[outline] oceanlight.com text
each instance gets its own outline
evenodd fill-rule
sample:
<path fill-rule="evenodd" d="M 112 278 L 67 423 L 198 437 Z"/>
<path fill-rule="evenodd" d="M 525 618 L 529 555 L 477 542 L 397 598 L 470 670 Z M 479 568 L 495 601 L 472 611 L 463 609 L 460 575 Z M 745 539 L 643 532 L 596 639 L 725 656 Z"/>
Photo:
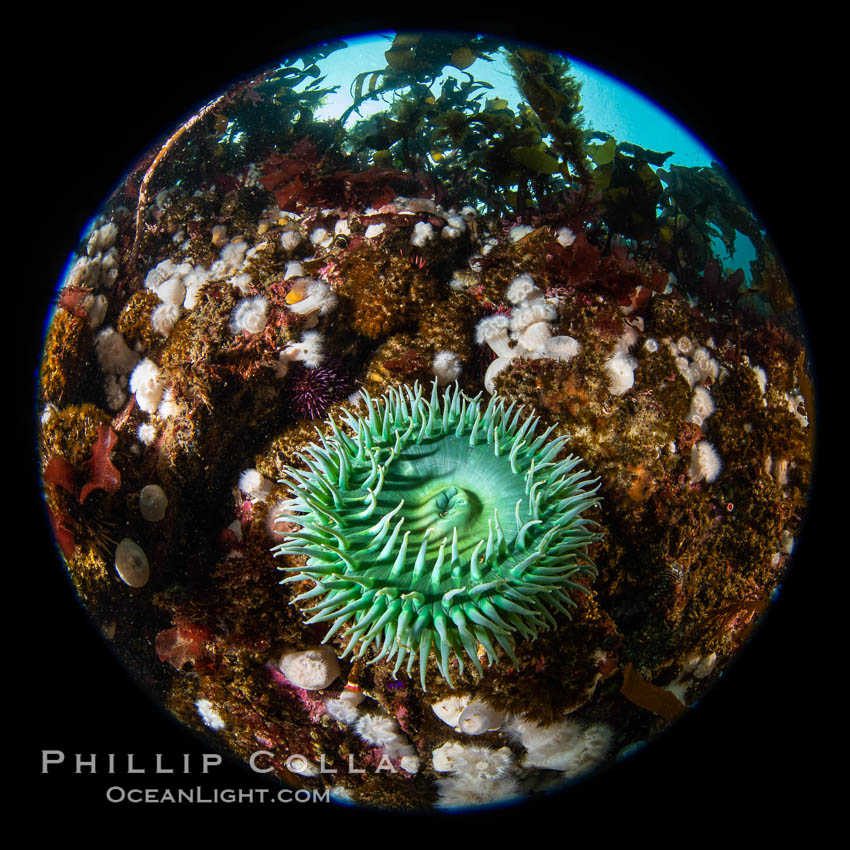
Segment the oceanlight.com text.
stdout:
<path fill-rule="evenodd" d="M 125 788 L 121 786 L 112 786 L 106 790 L 106 800 L 111 803 L 176 804 L 228 804 L 299 803 L 328 803 L 330 799 L 330 789 L 280 789 L 274 792 L 269 789 L 211 789 L 198 787 L 177 789 L 145 788 Z"/>

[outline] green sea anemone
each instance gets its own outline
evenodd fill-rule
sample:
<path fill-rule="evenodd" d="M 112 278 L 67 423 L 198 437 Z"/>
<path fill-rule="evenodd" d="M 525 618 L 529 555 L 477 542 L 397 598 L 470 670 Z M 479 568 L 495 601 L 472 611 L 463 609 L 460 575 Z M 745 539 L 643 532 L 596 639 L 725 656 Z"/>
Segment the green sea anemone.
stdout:
<path fill-rule="evenodd" d="M 344 658 L 359 645 L 356 657 L 362 657 L 374 643 L 377 653 L 373 661 L 396 658 L 394 675 L 408 656 L 408 675 L 418 656 L 422 686 L 432 644 L 440 673 L 451 686 L 449 658 L 454 652 L 462 675 L 464 652 L 481 675 L 479 645 L 486 652 L 490 666 L 498 660 L 494 640 L 516 664 L 515 635 L 532 640 L 540 630 L 556 625 L 555 610 L 569 615 L 573 592 L 587 589 L 574 578 L 597 572 L 585 549 L 602 536 L 582 513 L 598 503 L 597 486 L 575 456 L 556 460 L 569 437 L 547 441 L 555 426 L 532 438 L 539 418 L 495 396 L 485 405 L 450 386 L 440 398 L 435 381 L 429 403 L 418 384 L 391 390 L 376 401 L 363 392 L 367 416 L 344 412 L 347 434 L 330 418 L 331 433 L 298 455 L 308 469 L 285 469 L 293 494 L 286 519 L 301 526 L 272 551 L 277 555 L 304 556 L 307 565 L 281 568 L 294 573 L 283 582 L 314 581 L 315 586 L 292 601 L 314 600 L 307 624 L 333 621 L 325 641 L 347 625 Z"/>

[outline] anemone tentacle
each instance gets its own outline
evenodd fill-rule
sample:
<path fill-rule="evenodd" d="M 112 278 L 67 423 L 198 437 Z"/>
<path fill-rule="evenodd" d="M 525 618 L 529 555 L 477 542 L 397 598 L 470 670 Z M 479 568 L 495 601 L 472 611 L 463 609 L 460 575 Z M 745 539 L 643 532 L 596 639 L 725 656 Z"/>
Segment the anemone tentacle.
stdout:
<path fill-rule="evenodd" d="M 515 665 L 516 636 L 530 640 L 557 623 L 553 614 L 569 614 L 575 592 L 588 592 L 576 578 L 595 575 L 596 569 L 585 550 L 602 535 L 597 524 L 582 515 L 599 503 L 597 482 L 574 455 L 556 461 L 569 438 L 548 439 L 555 425 L 534 438 L 539 416 L 493 395 L 485 406 L 480 395 L 469 398 L 454 384 L 440 394 L 435 380 L 428 400 L 419 384 L 392 389 L 377 400 L 364 391 L 365 417 L 345 409 L 339 423 L 329 418 L 332 432 L 297 455 L 308 469 L 287 468 L 289 520 L 300 526 L 273 549 L 274 555 L 305 556 L 306 565 L 280 567 L 291 574 L 282 583 L 311 579 L 315 586 L 292 601 L 317 600 L 306 612 L 308 623 L 331 622 L 325 641 L 344 628 L 345 651 L 360 658 L 374 645 L 372 662 L 395 659 L 395 673 L 407 657 L 407 673 L 418 663 L 423 690 L 428 658 L 433 656 L 440 673 L 451 686 L 450 661 L 455 656 L 462 675 L 465 656 L 481 674 L 480 651 L 496 664 L 498 643 Z"/>

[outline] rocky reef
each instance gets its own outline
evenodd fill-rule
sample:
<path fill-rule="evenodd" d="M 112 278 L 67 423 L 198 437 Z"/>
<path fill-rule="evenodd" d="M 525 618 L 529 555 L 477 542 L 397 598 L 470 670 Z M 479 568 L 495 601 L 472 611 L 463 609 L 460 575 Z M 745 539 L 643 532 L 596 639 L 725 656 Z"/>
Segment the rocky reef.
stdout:
<path fill-rule="evenodd" d="M 41 359 L 39 441 L 45 500 L 56 539 L 79 597 L 126 663 L 176 716 L 245 760 L 261 749 L 279 780 L 372 806 L 448 809 L 518 799 L 573 781 L 655 737 L 705 695 L 756 628 L 781 584 L 806 511 L 813 453 L 814 389 L 793 292 L 771 240 L 721 167 L 664 166 L 668 156 L 581 127 L 579 92 L 564 59 L 526 47 L 504 46 L 522 98 L 521 109 L 439 76 L 446 67 L 464 70 L 501 47 L 487 38 L 398 35 L 382 72 L 354 79 L 357 101 L 392 91 L 392 106 L 353 126 L 308 118 L 324 94 L 313 71 L 330 48 L 244 82 L 194 115 L 130 172 L 81 240 L 58 295 Z M 537 452 L 541 467 L 508 512 L 484 515 L 477 543 L 461 540 L 453 553 L 451 531 L 471 508 L 440 479 L 431 519 L 396 514 L 398 435 L 429 436 L 429 408 L 445 433 L 474 446 L 476 428 L 494 456 L 525 471 Z M 359 567 L 339 519 L 347 461 L 357 458 L 360 505 L 355 531 L 371 530 L 372 555 L 387 568 Z M 539 539 L 537 522 L 575 535 L 535 565 L 498 561 L 499 547 Z M 472 590 L 484 601 L 513 569 L 528 573 L 525 593 L 475 608 Z M 756 254 L 748 269 L 724 268 L 719 241 L 747 238 Z M 563 501 L 572 456 L 598 485 L 590 497 Z M 419 580 L 426 570 L 440 596 L 426 619 Z M 378 595 L 377 577 L 408 596 Z M 407 473 L 423 475 L 424 460 L 412 458 Z M 578 527 L 557 521 L 575 507 Z"/>

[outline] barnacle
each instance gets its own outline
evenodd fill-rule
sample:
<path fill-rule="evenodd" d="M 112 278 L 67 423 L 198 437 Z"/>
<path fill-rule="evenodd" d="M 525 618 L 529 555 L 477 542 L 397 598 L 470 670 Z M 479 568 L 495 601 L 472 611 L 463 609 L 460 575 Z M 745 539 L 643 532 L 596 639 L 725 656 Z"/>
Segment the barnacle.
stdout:
<path fill-rule="evenodd" d="M 556 623 L 554 612 L 569 614 L 574 592 L 587 590 L 576 578 L 595 575 L 595 567 L 586 554 L 587 545 L 603 536 L 583 513 L 598 503 L 597 486 L 575 456 L 557 460 L 569 437 L 548 440 L 555 426 L 534 437 L 539 417 L 496 396 L 483 406 L 479 396 L 469 398 L 454 384 L 440 394 L 435 381 L 429 402 L 418 384 L 392 389 L 376 401 L 363 392 L 367 413 L 362 417 L 346 410 L 342 415 L 349 434 L 330 418 L 331 433 L 298 455 L 307 469 L 285 469 L 292 492 L 287 520 L 300 525 L 273 550 L 276 555 L 305 556 L 306 565 L 281 567 L 291 573 L 283 582 L 313 581 L 315 585 L 292 601 L 317 600 L 307 608 L 308 624 L 331 622 L 325 642 L 343 629 L 348 640 L 342 658 L 355 650 L 359 659 L 374 645 L 375 661 L 395 658 L 396 673 L 407 656 L 408 675 L 418 659 L 423 690 L 428 659 L 433 645 L 438 670 L 451 686 L 450 654 L 456 655 L 461 676 L 466 655 L 480 674 L 479 645 L 493 665 L 497 660 L 496 642 L 515 663 L 515 636 L 530 639 Z"/>

